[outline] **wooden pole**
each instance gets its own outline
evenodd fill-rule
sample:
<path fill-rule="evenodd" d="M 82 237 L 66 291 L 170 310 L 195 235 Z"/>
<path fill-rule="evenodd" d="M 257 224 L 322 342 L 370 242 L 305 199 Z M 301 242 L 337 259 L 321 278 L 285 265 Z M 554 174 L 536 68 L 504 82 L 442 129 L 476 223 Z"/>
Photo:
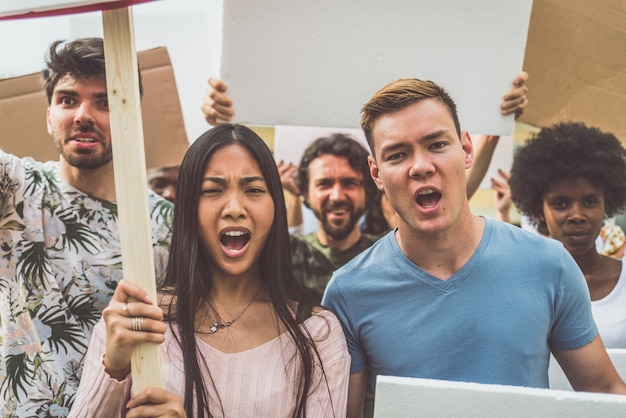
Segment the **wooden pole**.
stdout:
<path fill-rule="evenodd" d="M 156 283 L 148 204 L 146 170 L 139 88 L 137 59 L 135 48 L 133 19 L 131 6 L 115 9 L 102 11 L 107 84 L 109 106 L 115 180 L 124 278 L 141 284 L 156 301 Z M 162 386 L 160 353 L 158 345 L 150 343 L 137 345 L 133 352 L 131 362 L 132 368 L 133 390 L 137 393 L 149 386 Z"/>

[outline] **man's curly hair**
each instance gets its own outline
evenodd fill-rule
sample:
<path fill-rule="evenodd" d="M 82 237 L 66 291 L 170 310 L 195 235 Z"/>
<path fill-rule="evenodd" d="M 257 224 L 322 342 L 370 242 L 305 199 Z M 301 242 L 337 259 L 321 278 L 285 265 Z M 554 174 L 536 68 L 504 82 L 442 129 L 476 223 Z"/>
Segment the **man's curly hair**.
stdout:
<path fill-rule="evenodd" d="M 543 213 L 543 197 L 546 191 L 556 183 L 566 179 L 586 179 L 603 190 L 605 203 L 605 215 L 610 217 L 622 211 L 626 205 L 626 150 L 613 134 L 603 132 L 596 128 L 587 126 L 583 123 L 567 122 L 543 128 L 529 139 L 524 146 L 519 149 L 515 155 L 509 181 L 512 200 L 521 212 L 529 217 L 532 224 L 543 234 L 548 234 Z"/>

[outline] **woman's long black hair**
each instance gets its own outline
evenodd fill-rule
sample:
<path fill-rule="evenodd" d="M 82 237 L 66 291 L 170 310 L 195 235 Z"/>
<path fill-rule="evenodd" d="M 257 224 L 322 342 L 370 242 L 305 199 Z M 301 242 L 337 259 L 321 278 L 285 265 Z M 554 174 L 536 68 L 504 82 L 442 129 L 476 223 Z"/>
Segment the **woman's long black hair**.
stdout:
<path fill-rule="evenodd" d="M 297 403 L 294 416 L 305 416 L 307 396 L 313 387 L 314 358 L 320 358 L 308 332 L 300 327 L 295 316 L 293 302 L 313 306 L 308 294 L 294 277 L 290 254 L 288 227 L 282 185 L 272 153 L 262 139 L 250 129 L 241 125 L 223 124 L 204 133 L 190 146 L 181 164 L 174 208 L 173 232 L 166 276 L 161 291 L 172 296 L 169 306 L 166 310 L 166 319 L 175 322 L 180 330 L 174 333 L 183 353 L 184 360 L 185 388 L 184 405 L 188 415 L 200 417 L 211 416 L 205 382 L 198 371 L 206 369 L 206 361 L 200 364 L 195 337 L 197 313 L 211 303 L 209 296 L 212 284 L 209 262 L 200 243 L 198 219 L 198 207 L 202 180 L 209 158 L 221 147 L 233 144 L 241 145 L 248 149 L 259 165 L 274 203 L 275 214 L 271 229 L 260 258 L 261 276 L 277 318 L 284 327 L 297 347 L 298 359 L 301 363 L 299 381 L 293 383 L 297 385 Z M 193 405 L 197 408 L 194 414 Z"/>

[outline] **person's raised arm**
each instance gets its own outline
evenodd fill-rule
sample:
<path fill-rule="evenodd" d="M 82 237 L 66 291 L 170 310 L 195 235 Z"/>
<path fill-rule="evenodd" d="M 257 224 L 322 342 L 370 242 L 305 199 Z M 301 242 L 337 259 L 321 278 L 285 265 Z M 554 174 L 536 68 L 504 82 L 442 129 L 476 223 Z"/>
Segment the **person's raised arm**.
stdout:
<path fill-rule="evenodd" d="M 474 142 L 475 152 L 473 166 L 467 170 L 467 178 L 466 191 L 468 198 L 471 198 L 479 187 L 481 182 L 488 170 L 494 152 L 498 143 L 500 136 L 484 135 L 474 136 Z"/>
<path fill-rule="evenodd" d="M 468 198 L 471 198 L 478 188 L 488 169 L 500 136 L 484 135 L 476 136 L 474 142 L 475 150 L 474 163 L 467 173 L 467 183 L 466 190 Z M 501 114 L 506 115 L 514 113 L 518 118 L 522 114 L 525 108 L 528 104 L 527 93 L 528 89 L 526 85 L 528 78 L 528 74 L 522 70 L 513 80 L 513 88 L 503 96 L 503 100 L 500 106 Z"/>
<path fill-rule="evenodd" d="M 491 178 L 492 188 L 496 193 L 495 198 L 495 202 L 498 219 L 504 222 L 510 223 L 510 210 L 512 205 L 511 192 L 510 187 L 508 182 L 510 177 L 509 174 L 501 169 L 498 169 L 498 173 L 502 179 Z"/>
<path fill-rule="evenodd" d="M 285 163 L 281 160 L 277 165 L 277 166 L 283 188 L 285 191 L 285 197 L 287 209 L 287 218 L 290 231 L 294 228 L 299 228 L 303 226 L 303 218 L 301 194 L 295 179 L 298 167 L 291 163 Z M 292 231 L 294 235 L 299 235 L 299 234 Z"/>
<path fill-rule="evenodd" d="M 232 121 L 234 114 L 233 104 L 232 99 L 227 96 L 227 85 L 221 80 L 211 76 L 208 81 L 208 85 L 206 89 L 206 93 L 203 99 L 201 107 L 205 120 L 210 124 L 214 126 L 218 125 L 221 122 L 227 122 Z"/>

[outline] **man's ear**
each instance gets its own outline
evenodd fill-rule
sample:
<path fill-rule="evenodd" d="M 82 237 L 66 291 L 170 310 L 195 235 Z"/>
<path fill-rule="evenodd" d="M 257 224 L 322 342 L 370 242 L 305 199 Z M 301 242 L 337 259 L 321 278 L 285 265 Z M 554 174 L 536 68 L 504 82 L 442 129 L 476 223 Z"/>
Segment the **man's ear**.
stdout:
<path fill-rule="evenodd" d="M 370 172 L 370 174 L 375 184 L 379 190 L 384 192 L 384 190 L 382 182 L 380 178 L 380 173 L 375 160 L 371 155 L 369 156 L 368 157 L 368 164 Z"/>
<path fill-rule="evenodd" d="M 465 168 L 466 170 L 472 167 L 474 163 L 474 149 L 471 137 L 467 131 L 462 131 L 461 136 L 461 143 L 463 150 L 465 154 Z"/>

